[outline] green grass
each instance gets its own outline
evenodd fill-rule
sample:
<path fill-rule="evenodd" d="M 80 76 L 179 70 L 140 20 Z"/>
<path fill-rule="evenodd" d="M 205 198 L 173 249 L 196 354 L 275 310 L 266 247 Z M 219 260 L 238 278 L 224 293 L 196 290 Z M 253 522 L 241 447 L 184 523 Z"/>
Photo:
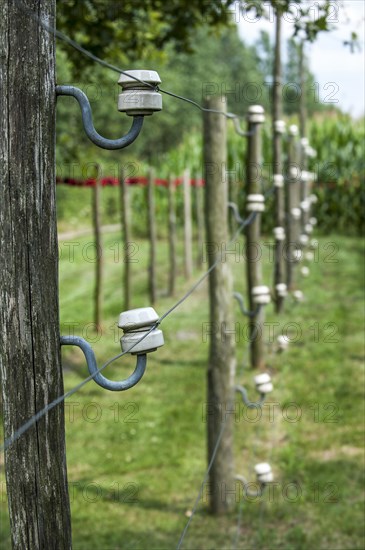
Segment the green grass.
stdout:
<path fill-rule="evenodd" d="M 254 480 L 253 467 L 255 462 L 268 460 L 272 464 L 277 484 L 258 501 L 243 501 L 241 525 L 237 545 L 237 511 L 225 517 L 215 518 L 208 514 L 206 502 L 201 502 L 183 544 L 184 549 L 252 548 L 277 549 L 362 549 L 364 545 L 363 455 L 364 419 L 363 392 L 364 383 L 363 342 L 363 243 L 358 239 L 333 236 L 320 241 L 319 260 L 310 264 L 311 275 L 298 283 L 305 295 L 305 302 L 295 306 L 289 299 L 282 317 L 275 317 L 272 306 L 267 307 L 267 323 L 275 323 L 275 336 L 290 322 L 296 323 L 302 333 L 284 354 L 275 354 L 273 344 L 267 344 L 267 364 L 274 377 L 275 389 L 264 408 L 261 421 L 250 421 L 246 410 L 238 404 L 240 414 L 235 425 L 235 451 L 236 471 Z M 204 404 L 208 343 L 202 342 L 202 324 L 208 320 L 207 287 L 205 283 L 162 324 L 166 343 L 157 353 L 149 355 L 147 374 L 136 387 L 124 393 L 107 392 L 91 382 L 66 402 L 67 457 L 72 513 L 74 550 L 99 549 L 174 549 L 194 502 L 206 468 L 205 424 L 201 418 Z M 93 264 L 80 254 L 90 239 L 78 239 L 74 262 L 69 262 L 63 245 L 60 267 L 61 333 L 67 333 L 70 322 L 75 323 L 75 333 L 93 340 L 99 364 L 119 351 L 115 324 L 122 307 L 122 263 L 113 261 L 119 234 L 108 234 L 104 237 L 105 289 L 103 332 L 97 336 L 91 331 L 92 312 Z M 137 263 L 133 264 L 133 308 L 149 304 L 146 290 L 148 246 L 146 242 L 138 241 Z M 79 350 L 63 349 L 66 391 L 87 377 L 87 370 Z M 247 343 L 240 330 L 237 346 L 237 381 L 248 387 L 251 399 L 255 398 L 251 373 L 247 368 Z M 155 309 L 162 315 L 175 301 L 163 295 L 167 284 L 167 244 L 161 240 L 159 248 L 159 288 L 162 292 Z M 1 537 L 2 548 L 10 548 L 3 469 L 2 465 Z M 124 378 L 134 367 L 134 358 L 123 358 L 104 373 L 114 379 Z M 236 290 L 244 290 L 244 265 L 243 261 L 233 264 Z M 337 263 L 329 263 L 325 244 L 330 241 L 338 244 Z M 184 280 L 181 264 L 177 297 L 191 286 Z M 265 280 L 271 282 L 272 266 L 265 251 Z M 245 322 L 235 305 L 235 311 L 241 330 Z M 302 415 L 298 422 L 290 422 L 295 412 Z M 274 422 L 270 422 L 269 411 L 274 411 Z M 270 339 L 267 325 L 265 339 Z"/>

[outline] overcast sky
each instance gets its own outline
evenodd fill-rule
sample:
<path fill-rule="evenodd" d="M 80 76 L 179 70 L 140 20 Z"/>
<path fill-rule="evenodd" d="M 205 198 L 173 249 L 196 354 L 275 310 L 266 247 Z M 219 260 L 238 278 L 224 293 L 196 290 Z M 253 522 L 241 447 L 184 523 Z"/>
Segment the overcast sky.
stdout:
<path fill-rule="evenodd" d="M 307 46 L 307 54 L 309 58 L 310 68 L 318 85 L 320 97 L 328 102 L 338 100 L 337 106 L 356 117 L 363 115 L 365 111 L 365 73 L 364 69 L 365 61 L 364 47 L 365 29 L 364 25 L 365 11 L 365 0 L 343 0 L 342 6 L 334 0 L 329 16 L 336 28 L 328 33 L 322 32 L 315 43 Z M 258 39 L 261 30 L 266 30 L 274 38 L 274 23 L 263 19 L 256 21 L 248 20 L 254 15 L 233 13 L 238 24 L 240 34 L 246 43 L 251 44 Z M 349 38 L 352 30 L 357 32 L 361 45 L 361 52 L 351 53 L 348 47 L 343 46 L 343 41 Z M 293 24 L 288 20 L 283 22 L 283 36 L 285 40 L 290 37 L 293 31 Z M 308 5 L 313 4 L 313 14 L 315 9 L 315 0 L 308 0 Z M 283 56 L 286 60 L 286 44 L 283 48 Z"/>

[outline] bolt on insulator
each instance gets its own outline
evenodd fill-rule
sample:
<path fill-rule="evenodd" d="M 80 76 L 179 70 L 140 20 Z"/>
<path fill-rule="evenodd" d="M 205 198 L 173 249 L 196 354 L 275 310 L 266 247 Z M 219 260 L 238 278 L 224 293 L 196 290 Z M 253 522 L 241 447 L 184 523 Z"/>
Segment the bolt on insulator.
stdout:
<path fill-rule="evenodd" d="M 310 272 L 309 268 L 307 266 L 303 266 L 301 269 L 301 272 L 302 276 L 307 277 L 309 276 Z"/>
<path fill-rule="evenodd" d="M 299 208 L 295 207 L 296 208 L 292 208 L 291 213 L 294 220 L 299 220 L 301 216 L 301 210 Z"/>
<path fill-rule="evenodd" d="M 281 241 L 281 240 L 285 240 L 285 231 L 283 227 L 274 227 L 273 230 L 274 235 L 275 239 Z"/>
<path fill-rule="evenodd" d="M 262 124 L 265 120 L 264 109 L 262 106 L 258 105 L 253 105 L 248 108 L 247 117 L 248 121 L 251 123 Z"/>
<path fill-rule="evenodd" d="M 273 386 L 270 375 L 267 373 L 264 373 L 257 375 L 254 377 L 254 381 L 256 386 L 257 391 L 261 394 L 264 394 L 269 393 L 273 391 Z"/>
<path fill-rule="evenodd" d="M 275 285 L 276 294 L 280 297 L 286 297 L 287 295 L 287 285 L 284 283 L 279 283 Z"/>
<path fill-rule="evenodd" d="M 293 298 L 298 302 L 299 302 L 303 301 L 304 297 L 303 292 L 299 290 L 295 290 L 294 292 L 293 290 Z"/>
<path fill-rule="evenodd" d="M 281 134 L 282 134 L 285 132 L 286 126 L 285 121 L 281 120 L 276 120 L 274 123 L 274 128 L 276 133 Z"/>
<path fill-rule="evenodd" d="M 309 210 L 310 206 L 310 202 L 307 200 L 303 200 L 300 204 L 300 206 L 302 210 L 302 211 L 307 212 Z"/>
<path fill-rule="evenodd" d="M 281 351 L 285 351 L 288 347 L 290 343 L 290 339 L 285 335 L 279 335 L 277 338 L 278 350 Z"/>
<path fill-rule="evenodd" d="M 319 245 L 318 241 L 314 239 L 312 239 L 310 243 L 310 246 L 312 250 L 314 250 L 318 249 L 318 245 Z"/>
<path fill-rule="evenodd" d="M 118 110 L 125 113 L 130 116 L 134 116 L 138 115 L 147 116 L 152 115 L 153 113 L 162 109 L 162 95 L 157 91 L 157 87 L 161 82 L 160 77 L 156 71 L 144 70 L 131 70 L 126 74 L 121 74 L 118 83 L 122 88 L 123 92 L 119 95 L 118 102 Z"/>
<path fill-rule="evenodd" d="M 265 305 L 269 303 L 271 299 L 270 294 L 270 290 L 267 286 L 261 285 L 260 286 L 256 286 L 252 288 L 252 298 L 254 303 L 260 305 Z"/>
<path fill-rule="evenodd" d="M 306 224 L 304 228 L 306 233 L 309 234 L 313 232 L 313 227 L 311 223 L 307 223 L 309 224 Z"/>
<path fill-rule="evenodd" d="M 294 262 L 298 262 L 301 261 L 302 257 L 303 254 L 301 249 L 294 249 L 293 252 L 292 257 Z"/>
<path fill-rule="evenodd" d="M 248 196 L 247 194 L 247 199 L 246 210 L 252 212 L 263 212 L 265 209 L 264 199 L 264 195 L 260 194 L 249 194 Z"/>
<path fill-rule="evenodd" d="M 304 234 L 301 234 L 299 238 L 300 243 L 303 245 L 307 245 L 309 238 L 308 240 L 308 235 Z"/>
<path fill-rule="evenodd" d="M 273 181 L 274 187 L 278 188 L 282 188 L 284 185 L 284 176 L 280 174 L 274 174 L 273 179 Z"/>
<path fill-rule="evenodd" d="M 316 224 L 317 226 L 317 218 L 313 217 L 312 216 L 309 220 L 309 222 L 312 226 L 313 228 Z"/>
<path fill-rule="evenodd" d="M 130 353 L 139 355 L 149 353 L 164 345 L 164 340 L 162 331 L 158 328 L 150 329 L 158 322 L 159 318 L 156 312 L 151 306 L 144 308 L 139 308 L 127 311 L 121 313 L 119 318 L 118 327 L 122 329 L 124 333 L 120 340 L 122 351 L 127 352 L 131 349 Z"/>
<path fill-rule="evenodd" d="M 298 135 L 298 126 L 296 125 L 290 125 L 289 128 L 289 135 L 294 136 Z"/>
<path fill-rule="evenodd" d="M 312 261 L 314 260 L 314 256 L 313 252 L 312 252 L 309 251 L 305 253 L 305 259 L 308 261 Z"/>
<path fill-rule="evenodd" d="M 273 473 L 270 464 L 266 463 L 259 463 L 254 466 L 257 479 L 257 480 L 260 484 L 264 484 L 272 482 L 274 479 Z"/>

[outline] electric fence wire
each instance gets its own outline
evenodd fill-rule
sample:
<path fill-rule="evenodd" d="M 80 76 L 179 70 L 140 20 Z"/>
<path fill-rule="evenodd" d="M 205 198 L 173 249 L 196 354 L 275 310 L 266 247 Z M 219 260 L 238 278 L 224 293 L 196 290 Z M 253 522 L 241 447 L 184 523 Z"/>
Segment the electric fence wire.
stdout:
<path fill-rule="evenodd" d="M 204 489 L 205 484 L 207 480 L 211 469 L 214 463 L 215 458 L 223 435 L 227 424 L 227 415 L 223 423 L 216 442 L 208 467 L 206 471 L 193 507 L 192 512 L 183 530 L 175 550 L 179 550 L 185 537 L 191 522 L 195 514 Z"/>
<path fill-rule="evenodd" d="M 16 3 L 21 10 L 29 15 L 33 20 L 37 21 L 42 28 L 60 40 L 69 45 L 93 61 L 108 69 L 131 78 L 142 84 L 151 88 L 156 91 L 175 98 L 194 106 L 203 112 L 209 112 L 225 116 L 228 119 L 235 119 L 244 118 L 244 115 L 238 115 L 234 113 L 228 113 L 219 110 L 206 108 L 201 105 L 197 102 L 189 98 L 177 94 L 145 81 L 135 76 L 115 65 L 105 61 L 94 54 L 82 46 L 62 32 L 58 30 L 53 26 L 45 22 L 36 14 L 19 1 Z M 253 134 L 247 132 L 242 134 L 248 136 Z"/>
<path fill-rule="evenodd" d="M 68 392 L 57 398 L 35 414 L 10 437 L 0 447 L 0 452 L 3 452 L 50 410 L 80 389 L 100 372 L 113 362 L 130 351 L 128 350 L 117 355 L 108 361 L 94 373 L 85 379 L 79 384 Z M 59 31 L 52 26 L 45 22 L 37 15 L 26 7 L 20 2 L 16 2 L 19 8 L 40 24 L 44 29 L 72 46 L 76 49 L 96 62 L 116 72 L 129 75 L 136 80 L 151 87 L 153 86 L 111 64 L 110 64 L 99 58 Z M 178 307 L 193 293 L 215 268 L 221 260 L 217 259 L 180 300 L 166 312 L 161 316 L 156 326 L 159 324 Z M 159 90 L 165 93 L 194 105 L 204 112 L 210 112 L 219 114 L 223 114 L 228 118 L 239 118 L 231 113 L 225 113 L 222 111 L 204 108 L 194 101 L 166 91 Z M 240 226 L 228 244 L 230 244 L 237 238 L 241 231 L 255 219 L 257 213 L 253 212 Z M 148 331 L 135 345 L 144 339 L 149 333 Z"/>
<path fill-rule="evenodd" d="M 52 409 L 80 389 L 114 361 L 128 353 L 168 316 L 177 308 L 190 297 L 190 296 L 200 285 L 217 266 L 223 260 L 218 256 L 211 266 L 185 294 L 170 308 L 161 316 L 155 325 L 153 325 L 149 331 L 127 350 L 118 354 L 109 360 L 93 374 L 89 376 L 72 389 L 57 398 L 34 415 L 0 446 L 0 452 L 4 451 L 11 445 L 39 420 Z M 229 245 L 234 241 L 245 227 L 252 223 L 256 216 L 256 212 L 252 212 L 243 222 L 234 235 L 227 245 Z"/>
<path fill-rule="evenodd" d="M 137 342 L 128 350 L 120 353 L 109 360 L 93 374 L 89 376 L 76 386 L 50 403 L 31 418 L 0 446 L 0 451 L 4 451 L 53 408 L 75 393 L 95 377 L 100 372 L 113 362 L 127 353 L 136 345 L 140 342 L 158 325 L 177 308 L 193 293 L 215 268 L 219 262 L 219 257 L 198 280 L 185 295 L 160 317 L 159 321 Z M 31 17 L 39 22 L 41 27 L 89 58 L 102 66 L 120 74 L 123 74 L 135 80 L 164 94 L 188 103 L 194 106 L 203 112 L 209 112 L 225 116 L 228 119 L 236 119 L 243 118 L 233 113 L 227 113 L 220 110 L 205 108 L 197 102 L 193 100 L 156 86 L 144 81 L 122 69 L 101 59 L 69 37 L 52 26 L 46 23 L 32 11 L 25 7 L 22 3 L 18 2 L 18 6 Z M 213 464 L 226 426 L 226 421 L 222 427 L 212 454 L 211 460 L 207 469 L 190 517 L 183 531 L 176 549 L 180 548 L 192 520 L 196 512 L 199 501 L 205 484 Z M 229 243 L 230 244 L 238 237 L 239 233 L 255 219 L 257 213 L 252 213 L 239 227 Z M 242 136 L 252 136 L 254 132 L 241 132 Z"/>

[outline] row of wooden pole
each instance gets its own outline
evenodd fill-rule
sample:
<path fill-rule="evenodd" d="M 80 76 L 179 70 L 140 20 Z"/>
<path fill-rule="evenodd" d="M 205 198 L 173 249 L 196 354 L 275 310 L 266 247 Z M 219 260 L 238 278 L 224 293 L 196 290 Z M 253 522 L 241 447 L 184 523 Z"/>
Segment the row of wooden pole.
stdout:
<path fill-rule="evenodd" d="M 195 199 L 195 212 L 192 211 L 192 189 L 189 169 L 185 169 L 183 174 L 184 218 L 184 274 L 187 281 L 191 278 L 193 271 L 193 221 L 195 217 L 196 233 L 196 266 L 201 269 L 203 261 L 204 227 L 203 196 L 203 189 L 198 186 L 194 187 Z M 130 187 L 126 182 L 122 172 L 120 180 L 120 203 L 123 253 L 123 301 L 125 310 L 130 309 L 132 302 L 132 285 L 131 272 L 132 266 L 130 249 L 133 245 L 132 241 L 130 193 Z M 155 304 L 158 296 L 158 285 L 157 281 L 158 269 L 157 249 L 158 235 L 156 219 L 155 186 L 155 169 L 149 169 L 146 199 L 148 210 L 148 237 L 149 245 L 148 278 L 147 286 L 151 305 Z M 102 304 L 103 260 L 101 229 L 102 225 L 101 214 L 101 186 L 98 179 L 92 190 L 92 218 L 95 247 L 97 251 L 95 263 L 94 308 L 94 322 L 96 327 L 100 327 L 102 320 Z M 172 297 L 175 293 L 176 281 L 178 274 L 177 240 L 176 189 L 174 176 L 170 176 L 167 189 L 168 197 L 168 209 L 167 216 L 169 269 L 167 287 L 167 294 Z"/>
<path fill-rule="evenodd" d="M 210 317 L 211 328 L 207 380 L 207 418 L 208 462 L 215 456 L 209 478 L 210 507 L 214 513 L 219 514 L 231 510 L 235 503 L 233 445 L 235 367 L 236 363 L 235 342 L 236 335 L 233 320 L 233 298 L 232 279 L 229 266 L 223 257 L 223 251 L 211 245 L 208 255 L 209 267 L 218 262 L 209 279 Z M 228 245 L 229 239 L 227 213 L 229 192 L 221 169 L 226 163 L 226 120 L 222 101 L 216 97 L 206 101 L 205 107 L 214 111 L 204 113 L 204 146 L 206 237 L 207 243 Z M 308 199 L 308 180 L 303 176 L 307 167 L 305 148 L 297 141 L 295 127 L 291 126 L 289 133 L 288 164 L 296 170 L 291 170 L 285 188 L 281 185 L 275 187 L 275 225 L 287 229 L 287 238 L 292 245 L 292 252 L 300 249 L 300 240 L 309 216 L 304 210 L 301 219 L 293 219 L 292 208 L 299 208 L 302 202 Z M 253 296 L 252 289 L 263 285 L 261 260 L 257 256 L 257 248 L 261 246 L 261 212 L 256 212 L 245 231 L 246 253 L 246 274 L 249 309 L 253 315 L 248 320 L 250 339 L 250 366 L 261 370 L 265 368 L 263 329 L 265 320 L 264 307 L 257 308 Z M 246 195 L 262 195 L 261 179 L 257 177 L 257 169 L 263 167 L 261 147 L 260 119 L 252 108 L 249 112 L 247 156 L 246 161 Z M 291 290 L 294 285 L 294 272 L 293 254 L 288 254 L 284 262 L 284 240 L 275 246 L 280 253 L 280 261 L 275 260 L 274 283 L 285 283 Z M 276 127 L 275 134 L 274 174 L 283 173 L 281 136 L 282 130 Z M 276 304 L 276 310 L 281 311 L 284 300 L 280 299 Z M 218 169 L 212 170 L 212 165 Z"/>

